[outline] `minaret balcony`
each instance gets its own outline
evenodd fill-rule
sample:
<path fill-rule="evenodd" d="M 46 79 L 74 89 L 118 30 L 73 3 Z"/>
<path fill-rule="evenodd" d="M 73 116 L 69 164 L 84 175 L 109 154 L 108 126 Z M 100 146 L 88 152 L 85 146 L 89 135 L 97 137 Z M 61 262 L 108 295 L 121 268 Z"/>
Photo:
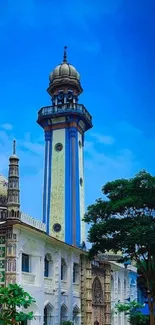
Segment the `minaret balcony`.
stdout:
<path fill-rule="evenodd" d="M 68 116 L 72 115 L 79 116 L 85 123 L 87 127 L 86 128 L 88 129 L 92 127 L 92 117 L 84 106 L 84 105 L 76 103 L 64 103 L 66 104 L 62 104 L 56 105 L 43 107 L 39 110 L 38 115 L 38 122 L 40 125 L 42 121 L 49 118 L 54 118 L 62 116 Z"/>

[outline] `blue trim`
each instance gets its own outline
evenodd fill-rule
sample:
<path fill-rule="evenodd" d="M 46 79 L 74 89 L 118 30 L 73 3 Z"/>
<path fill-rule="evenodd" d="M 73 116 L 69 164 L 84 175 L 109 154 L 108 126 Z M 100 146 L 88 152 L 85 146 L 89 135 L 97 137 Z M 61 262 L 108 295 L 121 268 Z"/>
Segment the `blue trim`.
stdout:
<path fill-rule="evenodd" d="M 52 167 L 52 144 L 53 136 L 53 132 L 51 132 L 51 137 L 49 147 L 49 161 L 48 165 L 49 171 L 48 188 L 47 204 L 47 233 L 49 234 L 50 218 L 50 211 L 51 195 L 51 185 L 52 181 L 51 183 L 52 169 L 51 171 Z"/>
<path fill-rule="evenodd" d="M 71 166 L 70 159 L 70 152 L 71 154 L 70 145 L 69 130 L 67 127 L 65 130 L 65 242 L 69 244 L 71 244 L 72 240 L 72 231 L 71 212 L 71 173 L 70 168 L 71 170 L 70 164 Z"/>
<path fill-rule="evenodd" d="M 76 136 L 76 169 L 77 173 L 76 174 L 76 244 L 79 248 L 81 241 L 81 234 L 80 223 L 81 225 L 80 218 L 80 190 L 79 185 L 80 187 L 79 170 L 79 152 L 78 135 L 78 131 L 77 129 Z"/>
<path fill-rule="evenodd" d="M 74 245 L 74 227 L 75 229 L 75 236 L 76 234 L 76 210 L 75 213 L 75 223 L 74 225 L 73 210 L 73 204 L 74 198 L 72 194 L 73 194 L 73 191 L 76 195 L 76 175 L 74 181 L 72 177 L 73 173 L 73 155 L 74 151 L 72 150 L 75 150 L 75 156 L 76 154 L 76 148 L 72 146 L 72 139 L 73 137 L 76 139 L 77 130 L 76 127 L 70 127 L 69 130 L 70 148 L 70 215 L 71 233 L 70 245 Z M 76 197 L 75 199 L 75 210 L 76 208 Z M 76 160 L 76 155 L 75 158 Z"/>
<path fill-rule="evenodd" d="M 47 140 L 46 139 L 45 146 L 45 157 L 44 172 L 44 184 L 43 199 L 43 223 L 46 223 L 46 201 L 47 195 L 46 191 L 47 183 L 47 152 L 48 148 L 47 144 Z"/>

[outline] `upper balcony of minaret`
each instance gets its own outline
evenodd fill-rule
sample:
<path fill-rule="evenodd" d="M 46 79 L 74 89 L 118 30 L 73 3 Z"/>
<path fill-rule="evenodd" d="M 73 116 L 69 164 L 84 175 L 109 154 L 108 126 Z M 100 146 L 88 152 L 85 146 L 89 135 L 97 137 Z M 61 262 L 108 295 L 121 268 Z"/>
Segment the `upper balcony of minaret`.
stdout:
<path fill-rule="evenodd" d="M 92 126 L 92 118 L 86 108 L 81 104 L 79 104 L 79 100 L 78 96 L 82 93 L 83 90 L 81 86 L 80 79 L 80 75 L 74 66 L 67 62 L 67 57 L 66 48 L 65 46 L 64 53 L 63 62 L 56 67 L 50 74 L 49 78 L 50 82 L 47 91 L 51 97 L 52 102 L 51 106 L 42 107 L 38 113 L 38 118 L 37 122 L 44 128 L 52 124 L 54 118 L 60 120 L 61 116 L 66 123 L 77 120 L 76 121 L 77 124 L 82 126 L 83 131 L 89 130 Z M 53 122 L 56 123 L 56 121 Z"/>
<path fill-rule="evenodd" d="M 65 117 L 65 121 L 68 122 L 72 119 L 76 119 L 78 122 L 78 124 L 83 124 L 84 132 L 92 127 L 92 117 L 84 106 L 84 105 L 76 103 L 65 103 L 61 104 L 43 107 L 39 110 L 38 115 L 38 121 L 37 119 L 38 124 L 42 126 L 43 128 L 52 124 L 52 119 L 54 119 L 60 117 Z"/>

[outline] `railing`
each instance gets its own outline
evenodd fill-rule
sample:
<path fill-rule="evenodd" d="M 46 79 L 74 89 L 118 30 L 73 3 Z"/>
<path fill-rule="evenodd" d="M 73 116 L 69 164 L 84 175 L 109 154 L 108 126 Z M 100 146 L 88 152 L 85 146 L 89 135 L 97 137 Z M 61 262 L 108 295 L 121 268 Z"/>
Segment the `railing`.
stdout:
<path fill-rule="evenodd" d="M 67 290 L 67 281 L 63 280 L 61 280 L 61 289 L 66 290 Z"/>
<path fill-rule="evenodd" d="M 88 112 L 84 105 L 75 103 L 65 103 L 67 104 L 57 105 L 49 106 L 41 108 L 39 112 L 38 113 L 38 119 L 39 119 L 44 116 L 53 115 L 60 113 L 60 114 L 66 112 L 75 112 L 79 113 L 83 115 L 85 115 L 86 119 L 90 122 L 92 122 L 92 117 Z"/>
<path fill-rule="evenodd" d="M 44 287 L 46 292 L 46 289 L 51 290 L 49 291 L 53 290 L 53 283 L 52 278 L 44 277 Z"/>
<path fill-rule="evenodd" d="M 22 212 L 21 215 L 21 221 L 38 229 L 42 231 L 46 232 L 46 225 L 40 221 L 35 219 L 28 215 Z"/>
<path fill-rule="evenodd" d="M 30 285 L 34 285 L 35 283 L 35 279 L 36 275 L 31 273 L 26 272 L 22 272 L 22 280 L 23 284 Z"/>
<path fill-rule="evenodd" d="M 80 284 L 74 283 L 73 284 L 73 291 L 76 292 L 80 292 Z"/>

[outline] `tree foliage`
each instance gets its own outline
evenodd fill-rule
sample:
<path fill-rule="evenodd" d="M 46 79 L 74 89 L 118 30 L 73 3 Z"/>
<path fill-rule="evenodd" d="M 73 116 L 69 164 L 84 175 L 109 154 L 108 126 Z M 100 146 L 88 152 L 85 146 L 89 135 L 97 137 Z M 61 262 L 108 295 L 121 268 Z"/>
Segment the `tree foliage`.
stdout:
<path fill-rule="evenodd" d="M 26 312 L 17 311 L 17 307 L 22 307 L 26 310 L 34 301 L 35 303 L 35 299 L 31 297 L 28 293 L 24 291 L 22 287 L 16 284 L 11 284 L 7 287 L 0 287 L 0 303 L 1 307 L 0 316 L 0 324 L 5 325 L 16 324 L 20 324 L 22 320 L 23 321 L 34 319 L 33 312 L 25 313 Z"/>
<path fill-rule="evenodd" d="M 155 299 L 155 280 L 154 276 L 155 270 L 155 178 L 145 171 L 141 171 L 135 177 L 128 180 L 124 179 L 116 180 L 112 182 L 108 182 L 102 189 L 104 197 L 103 199 L 99 199 L 92 205 L 88 207 L 84 220 L 91 225 L 88 238 L 92 245 L 90 252 L 91 257 L 100 253 L 104 253 L 111 250 L 116 253 L 121 251 L 124 259 L 135 261 L 140 275 L 143 279 L 143 283 L 145 284 L 145 291 L 148 298 L 148 302 L 150 311 L 150 319 L 151 325 L 155 323 L 154 315 Z"/>
<path fill-rule="evenodd" d="M 116 313 L 120 313 L 125 312 L 123 313 L 127 316 L 128 322 L 132 325 L 146 325 L 148 322 L 148 317 L 143 315 L 141 311 L 139 310 L 144 306 L 142 306 L 135 301 L 131 301 L 131 302 L 123 304 L 121 303 L 116 304 L 115 307 Z"/>

